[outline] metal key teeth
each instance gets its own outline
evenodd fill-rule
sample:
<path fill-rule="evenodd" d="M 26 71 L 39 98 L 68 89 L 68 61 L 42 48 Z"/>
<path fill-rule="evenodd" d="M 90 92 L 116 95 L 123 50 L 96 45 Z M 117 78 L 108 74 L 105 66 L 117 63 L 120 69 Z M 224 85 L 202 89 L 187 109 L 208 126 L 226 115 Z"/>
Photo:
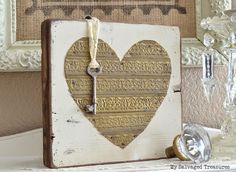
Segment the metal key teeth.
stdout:
<path fill-rule="evenodd" d="M 94 112 L 94 105 L 86 105 L 85 107 L 85 111 L 87 112 L 91 112 L 89 113 Z"/>

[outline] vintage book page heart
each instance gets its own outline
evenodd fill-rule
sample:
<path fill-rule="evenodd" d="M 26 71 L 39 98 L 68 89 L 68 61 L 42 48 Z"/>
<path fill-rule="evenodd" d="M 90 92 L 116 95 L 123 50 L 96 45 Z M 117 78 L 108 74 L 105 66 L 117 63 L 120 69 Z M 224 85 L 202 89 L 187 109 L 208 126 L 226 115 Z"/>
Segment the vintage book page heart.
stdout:
<path fill-rule="evenodd" d="M 71 95 L 78 106 L 83 112 L 86 117 L 94 126 L 99 132 L 111 142 L 121 148 L 125 148 L 130 143 L 141 133 L 142 133 L 150 122 L 155 113 L 162 103 L 167 93 L 171 74 L 171 66 L 170 59 L 165 49 L 156 42 L 149 40 L 144 40 L 139 42 L 132 46 L 121 61 L 120 61 L 115 52 L 111 49 L 109 45 L 103 41 L 99 40 L 97 56 L 97 60 L 102 67 L 102 74 L 97 77 L 97 114 L 86 113 L 84 110 L 85 105 L 91 104 L 92 94 L 92 79 L 87 73 L 87 67 L 90 61 L 88 38 L 82 38 L 73 44 L 69 50 L 66 57 L 64 66 L 66 79 Z"/>

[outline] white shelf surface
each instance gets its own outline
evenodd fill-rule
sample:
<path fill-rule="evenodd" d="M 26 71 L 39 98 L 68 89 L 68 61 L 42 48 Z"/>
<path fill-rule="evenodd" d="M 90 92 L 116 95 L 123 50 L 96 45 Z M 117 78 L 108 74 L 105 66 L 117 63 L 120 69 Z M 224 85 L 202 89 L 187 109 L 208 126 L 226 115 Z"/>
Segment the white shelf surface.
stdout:
<path fill-rule="evenodd" d="M 8 171 L 21 172 L 36 171 L 34 172 L 43 171 L 63 171 L 96 172 L 96 171 L 103 172 L 134 172 L 169 171 L 209 171 L 209 169 L 204 169 L 207 167 L 204 165 L 208 165 L 212 167 L 225 167 L 227 166 L 231 169 L 227 170 L 211 170 L 214 171 L 236 171 L 236 161 L 220 161 L 212 160 L 206 164 L 202 164 L 198 167 L 202 168 L 198 170 L 190 169 L 182 169 L 183 167 L 190 168 L 194 167 L 197 168 L 195 165 L 190 162 L 182 162 L 176 159 L 166 159 L 151 161 L 146 161 L 130 163 L 113 164 L 81 167 L 73 168 L 53 169 L 49 169 L 44 167 L 42 154 L 43 150 L 42 140 L 42 129 L 38 129 L 27 132 L 10 136 L 2 137 L 0 139 L 0 171 Z M 215 129 L 206 128 L 212 138 L 217 135 L 221 132 Z M 170 168 L 176 166 L 178 166 L 176 170 Z"/>

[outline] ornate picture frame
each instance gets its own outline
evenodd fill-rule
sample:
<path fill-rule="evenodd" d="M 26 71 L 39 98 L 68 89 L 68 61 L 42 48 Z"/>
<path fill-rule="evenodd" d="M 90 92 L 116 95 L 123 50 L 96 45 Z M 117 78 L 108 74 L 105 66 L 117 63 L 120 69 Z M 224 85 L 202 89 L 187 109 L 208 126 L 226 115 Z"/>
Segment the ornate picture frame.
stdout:
<path fill-rule="evenodd" d="M 36 40 L 16 41 L 16 0 L 0 0 L 0 72 L 12 72 L 35 71 L 41 71 L 41 55 L 40 40 Z M 202 37 L 204 31 L 200 27 L 200 23 L 202 19 L 210 15 L 214 15 L 231 8 L 231 0 L 195 0 L 196 6 L 196 27 L 197 32 L 195 38 L 186 38 L 182 39 L 182 63 L 184 67 L 195 67 L 201 65 L 201 60 L 200 56 L 204 48 L 203 44 L 201 43 Z M 222 56 L 218 53 L 216 63 L 218 64 L 222 64 L 224 60 Z"/>

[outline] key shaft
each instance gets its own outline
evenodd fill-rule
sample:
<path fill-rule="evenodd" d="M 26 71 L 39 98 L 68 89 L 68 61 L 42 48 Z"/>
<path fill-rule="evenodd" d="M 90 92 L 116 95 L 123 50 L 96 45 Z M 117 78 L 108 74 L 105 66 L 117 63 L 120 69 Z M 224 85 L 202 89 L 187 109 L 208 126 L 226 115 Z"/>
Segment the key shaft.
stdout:
<path fill-rule="evenodd" d="M 90 76 L 92 77 L 92 86 L 93 84 L 92 89 L 93 89 L 92 92 L 92 103 L 91 105 L 87 105 L 86 108 L 87 111 L 89 112 L 93 112 L 93 114 L 96 114 L 97 112 L 97 76 L 102 72 L 102 68 L 100 66 L 95 68 L 88 67 L 87 71 Z"/>
<path fill-rule="evenodd" d="M 96 90 L 97 82 L 97 77 L 95 76 L 93 76 L 93 98 L 92 102 L 94 107 L 93 112 L 95 114 L 96 114 L 97 102 L 97 95 L 96 97 L 97 93 L 97 88 Z"/>

